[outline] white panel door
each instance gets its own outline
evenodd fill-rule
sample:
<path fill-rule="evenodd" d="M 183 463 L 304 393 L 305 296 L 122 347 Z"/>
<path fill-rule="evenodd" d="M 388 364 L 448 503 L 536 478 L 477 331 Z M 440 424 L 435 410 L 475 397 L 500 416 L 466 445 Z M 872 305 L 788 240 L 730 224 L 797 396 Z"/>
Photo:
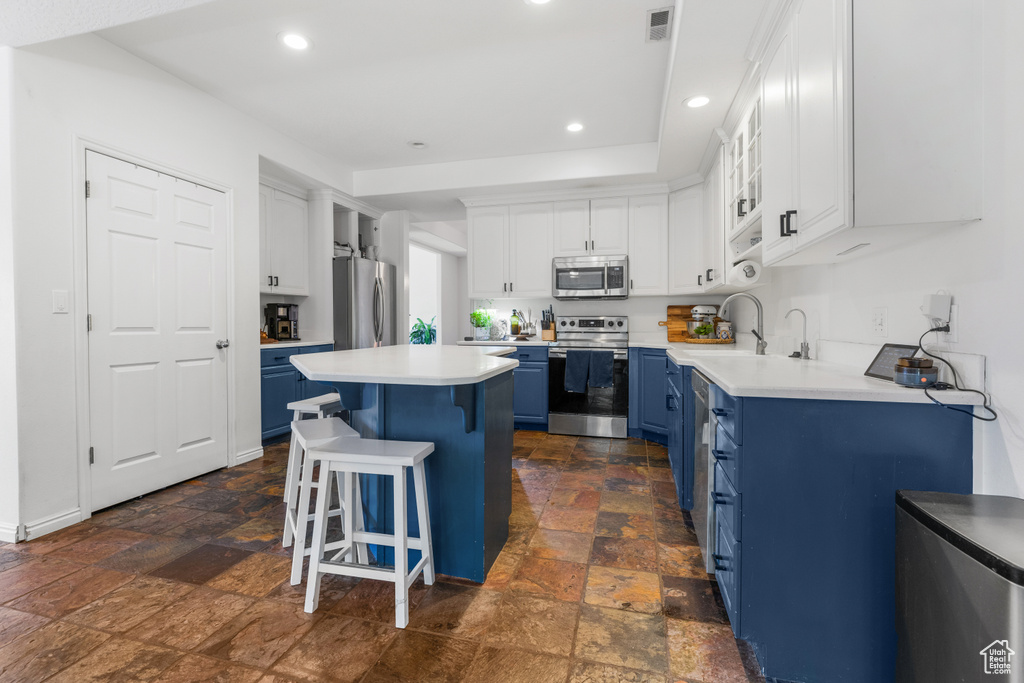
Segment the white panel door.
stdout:
<path fill-rule="evenodd" d="M 508 266 L 508 230 L 509 212 L 506 206 L 467 209 L 468 237 L 468 261 L 469 281 L 468 286 L 470 298 L 486 299 L 503 298 L 508 296 L 509 271 Z"/>
<path fill-rule="evenodd" d="M 274 189 L 273 200 L 268 228 L 271 272 L 274 280 L 273 293 L 295 295 L 309 295 L 308 262 L 308 205 L 306 200 Z"/>
<path fill-rule="evenodd" d="M 630 218 L 629 223 L 629 272 L 631 296 L 654 295 L 666 295 L 668 291 L 668 198 L 667 194 L 629 197 Z"/>
<path fill-rule="evenodd" d="M 553 203 L 552 214 L 554 238 L 553 256 L 557 257 L 580 256 L 587 256 L 590 252 L 590 200 L 574 200 Z"/>
<path fill-rule="evenodd" d="M 273 280 L 270 262 L 269 233 L 268 235 L 271 208 L 273 201 L 273 189 L 264 185 L 259 185 L 259 219 L 260 241 L 260 293 L 273 293 Z"/>
<path fill-rule="evenodd" d="M 668 260 L 669 294 L 690 294 L 702 292 L 704 254 L 703 247 L 704 220 L 703 216 L 704 190 L 705 184 L 670 193 L 669 198 L 669 239 Z"/>
<path fill-rule="evenodd" d="M 91 470 L 93 511 L 227 465 L 227 408 L 226 349 L 217 349 L 217 341 L 227 338 L 227 292 L 226 261 L 227 201 L 223 193 L 90 151 L 85 162 L 92 195 L 87 201 L 88 299 L 92 325 L 89 340 L 91 434 L 95 460 Z"/>
<path fill-rule="evenodd" d="M 629 199 L 625 197 L 605 199 L 595 199 L 590 201 L 590 217 L 591 253 L 597 255 L 622 255 L 628 253 L 629 245 Z"/>
<path fill-rule="evenodd" d="M 552 205 L 548 203 L 515 205 L 509 208 L 509 264 L 510 272 L 509 283 L 510 297 L 547 297 L 551 295 L 552 287 Z"/>

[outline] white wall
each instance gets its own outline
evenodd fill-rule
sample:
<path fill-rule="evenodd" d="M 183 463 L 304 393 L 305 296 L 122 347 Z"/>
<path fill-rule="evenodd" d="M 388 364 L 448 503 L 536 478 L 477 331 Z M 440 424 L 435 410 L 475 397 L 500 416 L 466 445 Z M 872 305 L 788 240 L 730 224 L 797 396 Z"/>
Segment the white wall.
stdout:
<path fill-rule="evenodd" d="M 0 434 L 4 435 L 0 445 L 0 541 L 13 543 L 20 519 L 19 510 L 19 490 L 20 478 L 18 458 L 19 449 L 16 355 L 16 336 L 8 333 L 0 336 L 0 425 Z M 10 110 L 13 49 L 0 46 L 0 310 L 12 311 L 15 304 L 15 266 L 14 261 L 11 122 Z"/>
<path fill-rule="evenodd" d="M 453 345 L 469 334 L 467 289 L 464 275 L 467 259 L 443 252 L 440 256 L 441 292 L 441 325 L 439 329 L 439 343 Z"/>
<path fill-rule="evenodd" d="M 84 296 L 74 298 L 77 278 L 74 235 L 84 235 L 84 221 L 74 207 L 84 176 L 76 157 L 77 141 L 83 137 L 172 169 L 230 187 L 234 250 L 231 258 L 234 317 L 232 344 L 234 413 L 228 419 L 235 454 L 260 452 L 260 420 L 258 279 L 259 265 L 258 212 L 259 159 L 261 155 L 339 190 L 351 193 L 351 171 L 280 134 L 97 37 L 89 35 L 14 51 L 14 64 L 14 253 L 18 263 L 33 264 L 18 271 L 15 290 L 18 393 L 18 446 L 22 472 L 21 517 L 31 527 L 44 528 L 47 519 L 79 507 L 78 462 L 88 444 L 77 442 L 75 326 L 84 323 L 84 310 L 73 309 L 72 315 L 51 315 L 51 289 L 68 289 L 74 303 L 84 302 Z M 4 255 L 0 221 L 0 259 Z"/>
<path fill-rule="evenodd" d="M 396 266 L 396 272 L 398 291 L 396 295 L 396 321 L 403 321 L 396 327 L 396 344 L 408 343 L 408 330 L 404 322 L 409 320 L 409 237 L 411 214 L 407 211 L 394 211 L 383 214 L 379 222 L 381 236 L 379 260 Z"/>
<path fill-rule="evenodd" d="M 756 293 L 765 302 L 767 331 L 771 334 L 799 336 L 799 321 L 783 321 L 783 314 L 792 307 L 803 307 L 814 322 L 809 329 L 812 338 L 880 343 L 886 342 L 915 344 L 922 332 L 931 327 L 919 311 L 923 296 L 943 289 L 952 294 L 959 309 L 958 343 L 938 346 L 953 351 L 986 355 L 989 391 L 1000 419 L 993 423 L 975 423 L 982 432 L 981 479 L 974 484 L 977 492 L 1024 497 L 1024 316 L 1020 302 L 1024 286 L 1024 229 L 1019 218 L 1021 190 L 1024 186 L 1024 131 L 1019 121 L 1024 105 L 1024 3 L 998 2 L 985 4 L 984 50 L 985 172 L 983 220 L 961 228 L 945 230 L 917 244 L 840 265 L 774 269 L 772 284 Z M 875 337 L 871 332 L 871 314 L 874 307 L 888 308 L 888 338 Z M 749 321 L 754 308 L 744 302 L 738 310 Z"/>

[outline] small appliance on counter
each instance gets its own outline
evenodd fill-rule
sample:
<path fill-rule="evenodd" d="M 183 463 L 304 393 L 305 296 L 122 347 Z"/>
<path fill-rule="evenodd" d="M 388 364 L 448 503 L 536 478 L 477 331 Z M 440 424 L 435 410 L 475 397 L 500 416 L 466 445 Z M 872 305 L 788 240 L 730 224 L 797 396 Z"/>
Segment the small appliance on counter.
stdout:
<path fill-rule="evenodd" d="M 276 303 L 268 303 L 265 307 L 265 326 L 268 337 L 280 341 L 299 341 L 298 304 Z"/>
<path fill-rule="evenodd" d="M 902 357 L 897 360 L 894 370 L 894 380 L 896 384 L 909 387 L 926 388 L 938 382 L 938 368 L 934 367 L 933 361 L 929 358 L 911 357 Z"/>

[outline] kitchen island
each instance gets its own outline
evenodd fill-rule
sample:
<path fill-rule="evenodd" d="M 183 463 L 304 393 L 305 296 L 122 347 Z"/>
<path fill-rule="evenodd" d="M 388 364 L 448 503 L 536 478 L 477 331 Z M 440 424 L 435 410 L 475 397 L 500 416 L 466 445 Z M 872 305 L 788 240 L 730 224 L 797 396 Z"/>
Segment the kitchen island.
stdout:
<path fill-rule="evenodd" d="M 425 461 L 436 572 L 481 583 L 508 538 L 508 518 L 511 512 L 511 460 L 513 443 L 512 372 L 519 361 L 502 357 L 515 351 L 510 347 L 491 346 L 470 348 L 436 345 L 404 345 L 292 356 L 291 363 L 308 379 L 333 385 L 339 392 L 343 407 L 350 412 L 350 424 L 365 438 L 434 442 L 435 450 Z M 387 476 L 361 475 L 362 495 L 367 531 L 389 533 L 393 531 L 392 488 Z M 393 565 L 393 549 L 379 546 L 372 548 L 379 563 Z M 409 499 L 409 535 L 419 535 L 414 499 Z M 411 550 L 411 563 L 418 561 L 418 551 Z"/>

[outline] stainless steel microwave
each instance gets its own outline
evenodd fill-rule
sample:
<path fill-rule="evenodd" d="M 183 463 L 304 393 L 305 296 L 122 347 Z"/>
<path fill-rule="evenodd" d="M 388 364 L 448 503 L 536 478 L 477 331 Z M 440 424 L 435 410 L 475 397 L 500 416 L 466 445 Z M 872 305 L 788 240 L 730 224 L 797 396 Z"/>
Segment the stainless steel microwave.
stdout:
<path fill-rule="evenodd" d="M 628 297 L 628 260 L 626 255 L 619 256 L 601 256 L 557 257 L 552 260 L 552 296 L 557 299 L 623 299 Z"/>

